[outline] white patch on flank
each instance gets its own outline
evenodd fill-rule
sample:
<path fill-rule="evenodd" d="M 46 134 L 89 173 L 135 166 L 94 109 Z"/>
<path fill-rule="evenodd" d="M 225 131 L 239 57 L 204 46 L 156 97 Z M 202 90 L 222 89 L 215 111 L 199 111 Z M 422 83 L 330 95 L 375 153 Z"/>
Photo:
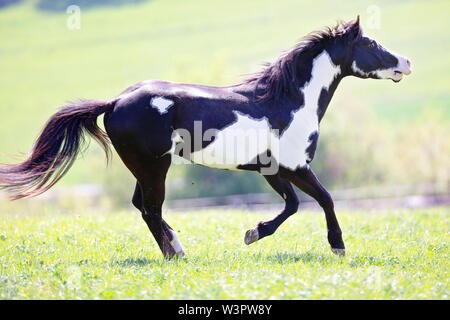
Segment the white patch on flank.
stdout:
<path fill-rule="evenodd" d="M 175 152 L 176 146 L 176 144 L 182 141 L 182 140 L 179 134 L 175 131 L 172 135 L 171 139 L 172 143 L 171 148 L 163 155 L 169 154 L 173 156 Z"/>
<path fill-rule="evenodd" d="M 184 255 L 184 251 L 182 246 L 175 232 L 174 231 L 169 229 L 169 232 L 170 230 L 172 237 L 172 241 L 171 239 L 170 243 L 174 249 L 177 255 Z"/>
<path fill-rule="evenodd" d="M 180 150 L 177 150 L 177 144 L 180 143 L 184 142 L 178 131 L 174 131 L 172 134 L 172 138 L 171 139 L 172 143 L 171 147 L 168 151 L 164 153 L 164 155 L 169 154 L 172 156 L 172 163 L 175 164 L 190 164 L 191 162 L 183 157 L 180 156 Z M 188 143 L 190 143 L 189 140 Z"/>
<path fill-rule="evenodd" d="M 168 112 L 168 110 L 174 103 L 173 101 L 160 96 L 156 97 L 153 97 L 150 102 L 150 105 L 158 110 L 160 114 L 163 114 Z"/>
<path fill-rule="evenodd" d="M 307 165 L 308 156 L 306 150 L 310 144 L 309 138 L 312 133 L 319 130 L 319 120 L 317 112 L 319 99 L 322 89 L 328 90 L 330 85 L 341 72 L 340 67 L 335 65 L 326 51 L 324 51 L 313 60 L 312 74 L 310 81 L 306 83 L 302 89 L 304 96 L 304 106 L 294 113 L 292 121 L 290 125 L 284 132 L 280 140 L 279 152 L 280 156 L 279 163 L 288 168 L 294 170 L 298 167 L 303 167 Z"/>
<path fill-rule="evenodd" d="M 236 121 L 221 131 L 211 132 L 214 137 L 214 141 L 204 148 L 195 152 L 191 153 L 191 161 L 211 167 L 223 169 L 236 169 L 237 166 L 247 164 L 256 159 L 256 157 L 269 149 L 275 154 L 277 149 L 273 144 L 277 139 L 272 131 L 266 118 L 260 119 L 255 119 L 245 114 L 234 111 L 237 118 Z"/>

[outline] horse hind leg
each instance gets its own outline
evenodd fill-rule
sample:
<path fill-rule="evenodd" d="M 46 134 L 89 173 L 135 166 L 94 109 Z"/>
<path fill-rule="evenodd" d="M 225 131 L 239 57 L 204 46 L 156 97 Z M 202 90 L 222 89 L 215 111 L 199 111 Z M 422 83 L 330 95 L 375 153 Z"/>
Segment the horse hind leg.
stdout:
<path fill-rule="evenodd" d="M 116 149 L 123 162 L 136 178 L 140 189 L 140 202 L 137 195 L 133 202 L 140 210 L 143 218 L 154 237 L 164 256 L 169 259 L 176 255 L 176 251 L 170 242 L 173 237 L 172 233 L 164 227 L 162 216 L 162 207 L 165 196 L 165 181 L 166 175 L 171 163 L 171 155 L 167 154 L 156 159 L 151 153 L 145 152 L 138 148 L 128 148 L 124 151 L 117 144 Z"/>
<path fill-rule="evenodd" d="M 145 165 L 144 170 L 139 170 L 136 176 L 141 190 L 143 218 L 158 244 L 164 256 L 169 259 L 176 255 L 183 255 L 177 240 L 176 234 L 167 227 L 162 218 L 162 207 L 165 196 L 165 178 L 171 162 L 171 156 L 168 154 L 155 161 L 151 162 L 144 161 Z"/>
<path fill-rule="evenodd" d="M 162 223 L 163 232 L 168 236 L 170 243 L 175 251 L 175 255 L 179 257 L 184 256 L 185 254 L 184 250 L 175 232 L 163 218 Z M 137 181 L 135 189 L 132 200 L 133 205 L 139 210 L 140 210 L 143 217 L 144 221 L 146 221 L 146 216 L 145 211 L 143 207 L 142 196 L 142 191 Z"/>
<path fill-rule="evenodd" d="M 153 107 L 153 96 L 144 90 L 136 90 L 136 93 L 128 95 L 119 100 L 111 114 L 105 115 L 104 123 L 106 131 L 115 149 L 123 162 L 138 181 L 141 199 L 138 206 L 147 225 L 165 257 L 170 258 L 177 254 L 173 246 L 178 243 L 171 244 L 175 237 L 163 221 L 162 216 L 162 207 L 165 196 L 165 181 L 167 172 L 171 164 L 171 156 L 169 152 L 173 144 L 171 137 L 173 129 L 172 128 L 173 112 L 168 112 L 163 115 Z"/>

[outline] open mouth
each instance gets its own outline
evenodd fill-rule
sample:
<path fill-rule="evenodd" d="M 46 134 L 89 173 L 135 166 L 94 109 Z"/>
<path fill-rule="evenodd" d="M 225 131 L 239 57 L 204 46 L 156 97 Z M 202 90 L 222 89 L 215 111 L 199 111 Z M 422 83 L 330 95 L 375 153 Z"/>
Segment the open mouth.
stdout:
<path fill-rule="evenodd" d="M 398 70 L 394 70 L 394 78 L 392 78 L 393 81 L 397 83 L 398 82 L 403 78 L 403 72 L 402 72 Z"/>
<path fill-rule="evenodd" d="M 399 61 L 397 65 L 391 69 L 390 70 L 391 74 L 388 77 L 392 79 L 395 82 L 399 82 L 403 77 L 404 76 L 411 74 L 411 62 L 407 59 L 402 57 L 398 57 Z"/>

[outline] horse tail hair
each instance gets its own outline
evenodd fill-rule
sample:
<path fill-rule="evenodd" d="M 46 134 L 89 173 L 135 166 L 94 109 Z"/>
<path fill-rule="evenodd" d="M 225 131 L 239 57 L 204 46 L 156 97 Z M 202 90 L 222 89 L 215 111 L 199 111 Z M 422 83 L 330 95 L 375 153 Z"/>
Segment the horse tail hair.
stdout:
<path fill-rule="evenodd" d="M 106 112 L 111 111 L 114 107 L 115 101 L 82 100 L 70 103 L 64 106 L 48 120 L 32 149 L 28 158 L 20 164 L 4 164 L 0 166 L 0 190 L 5 190 L 9 195 L 9 199 L 13 200 L 32 197 L 36 196 L 48 190 L 64 176 L 73 164 L 78 154 L 84 150 L 86 132 L 93 137 L 101 146 L 106 153 L 107 163 L 111 156 L 110 141 L 107 135 L 97 124 L 97 117 Z"/>

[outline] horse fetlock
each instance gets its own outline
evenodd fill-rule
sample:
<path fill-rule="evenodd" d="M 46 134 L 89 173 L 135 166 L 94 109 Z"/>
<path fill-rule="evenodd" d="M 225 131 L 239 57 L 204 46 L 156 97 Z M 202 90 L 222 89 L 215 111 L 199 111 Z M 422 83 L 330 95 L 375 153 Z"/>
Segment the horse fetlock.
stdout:
<path fill-rule="evenodd" d="M 171 236 L 170 244 L 175 252 L 175 255 L 178 256 L 184 256 L 185 254 L 185 253 L 181 244 L 178 238 L 176 233 L 173 230 L 169 229 Z"/>
<path fill-rule="evenodd" d="M 345 250 L 345 246 L 342 237 L 342 233 L 339 229 L 339 231 L 328 231 L 328 241 L 332 249 L 341 249 Z"/>

